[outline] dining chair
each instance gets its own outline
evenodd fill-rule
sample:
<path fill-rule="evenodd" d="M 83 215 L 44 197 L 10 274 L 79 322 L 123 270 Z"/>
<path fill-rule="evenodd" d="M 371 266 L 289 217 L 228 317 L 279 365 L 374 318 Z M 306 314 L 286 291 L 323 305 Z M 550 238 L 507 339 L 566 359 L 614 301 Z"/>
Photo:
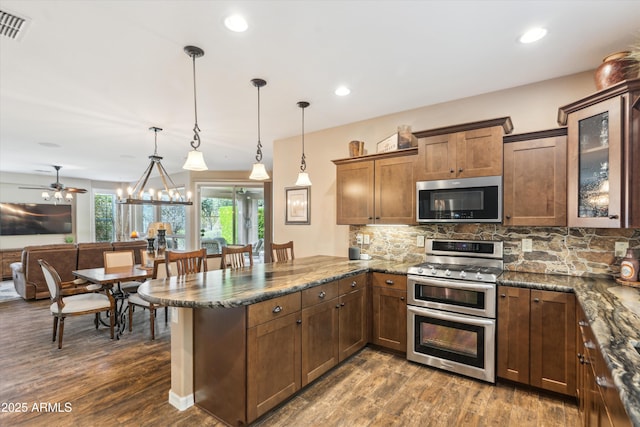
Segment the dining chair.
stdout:
<path fill-rule="evenodd" d="M 253 266 L 252 245 L 249 244 L 245 246 L 225 246 L 222 248 L 220 269 L 224 269 L 228 268 L 235 269 L 245 267 L 245 259 L 249 259 L 250 266 Z"/>
<path fill-rule="evenodd" d="M 272 262 L 279 262 L 291 260 L 295 258 L 294 256 L 293 241 L 291 241 L 282 244 L 272 243 Z"/>
<path fill-rule="evenodd" d="M 116 270 L 126 268 L 132 268 L 135 264 L 135 259 L 134 250 L 109 251 L 103 252 L 105 273 L 107 273 L 111 270 Z M 118 282 L 119 289 L 123 291 L 135 292 L 140 284 L 138 281 L 131 281 L 127 282 Z"/>
<path fill-rule="evenodd" d="M 41 267 L 53 302 L 50 307 L 50 311 L 54 317 L 53 326 L 53 342 L 58 335 L 58 349 L 62 348 L 65 318 L 69 316 L 76 316 L 90 314 L 95 314 L 95 324 L 97 329 L 100 322 L 98 316 L 100 312 L 108 312 L 110 321 L 110 337 L 114 339 L 115 305 L 115 299 L 108 290 L 103 293 L 86 293 L 63 297 L 61 294 L 61 280 L 59 275 L 55 269 L 46 260 L 40 259 L 38 261 Z"/>
<path fill-rule="evenodd" d="M 166 277 L 177 276 L 204 271 L 207 271 L 206 258 L 206 249 L 187 252 L 176 252 L 170 251 L 166 252 L 163 262 L 155 262 L 152 278 L 158 278 L 158 267 L 163 263 L 165 264 Z M 150 323 L 151 339 L 155 340 L 155 327 L 156 309 L 164 307 L 165 311 L 165 322 L 167 322 L 168 314 L 168 307 L 160 304 L 151 303 L 143 299 L 136 294 L 131 294 L 128 299 L 129 307 L 129 331 L 132 332 L 134 310 L 136 306 L 145 309 L 149 309 L 150 317 Z"/>

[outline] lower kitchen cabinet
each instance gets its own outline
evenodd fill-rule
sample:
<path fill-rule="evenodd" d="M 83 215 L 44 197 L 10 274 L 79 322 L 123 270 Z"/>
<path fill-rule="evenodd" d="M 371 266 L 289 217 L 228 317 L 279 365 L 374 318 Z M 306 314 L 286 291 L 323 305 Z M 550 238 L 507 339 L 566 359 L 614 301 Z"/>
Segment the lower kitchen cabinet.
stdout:
<path fill-rule="evenodd" d="M 367 273 L 348 278 L 341 279 L 339 283 L 339 290 L 341 295 L 339 299 L 339 361 L 342 361 L 354 354 L 361 349 L 367 344 L 367 291 L 366 287 L 367 279 Z"/>
<path fill-rule="evenodd" d="M 498 290 L 498 343 L 497 373 L 499 377 L 530 385 L 547 390 L 571 396 L 576 395 L 575 324 L 575 295 L 569 293 L 500 286 Z"/>
<path fill-rule="evenodd" d="M 407 288 L 407 277 L 404 275 L 398 275 L 382 273 L 372 273 L 372 305 L 373 309 L 372 326 L 372 343 L 379 346 L 389 349 L 406 353 L 407 347 L 407 308 L 406 304 Z"/>
<path fill-rule="evenodd" d="M 578 305 L 577 310 L 578 326 L 577 330 L 578 340 L 578 347 L 577 354 L 579 362 L 578 367 L 578 388 L 577 392 L 581 425 L 585 427 L 630 427 L 631 423 L 621 402 L 620 398 L 609 371 L 605 363 L 583 309 Z"/>

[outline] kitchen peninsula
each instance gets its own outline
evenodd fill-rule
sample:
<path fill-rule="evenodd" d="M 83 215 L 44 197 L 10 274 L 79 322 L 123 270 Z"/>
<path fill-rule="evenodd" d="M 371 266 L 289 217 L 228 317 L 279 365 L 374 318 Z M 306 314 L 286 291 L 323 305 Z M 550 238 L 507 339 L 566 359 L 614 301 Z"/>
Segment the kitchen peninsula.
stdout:
<path fill-rule="evenodd" d="M 368 341 L 367 275 L 373 261 L 350 261 L 343 257 L 316 256 L 279 263 L 261 264 L 237 270 L 217 270 L 187 276 L 152 280 L 141 285 L 138 292 L 143 298 L 155 303 L 178 307 L 172 314 L 172 386 L 169 401 L 181 410 L 194 403 L 229 424 L 236 425 L 248 424 L 293 394 L 302 387 L 365 346 Z M 375 261 L 376 271 L 406 275 L 407 266 L 396 263 Z M 328 345 L 317 343 L 318 337 L 327 334 Z M 326 360 L 319 359 L 327 348 L 337 350 L 326 355 Z"/>

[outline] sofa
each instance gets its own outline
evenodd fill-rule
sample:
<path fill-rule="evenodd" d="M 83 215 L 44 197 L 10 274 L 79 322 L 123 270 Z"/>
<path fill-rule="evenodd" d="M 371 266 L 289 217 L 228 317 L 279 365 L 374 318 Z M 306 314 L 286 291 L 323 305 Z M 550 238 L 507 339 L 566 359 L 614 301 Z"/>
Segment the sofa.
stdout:
<path fill-rule="evenodd" d="M 88 283 L 73 276 L 72 271 L 82 269 L 104 267 L 104 258 L 102 254 L 106 251 L 134 249 L 136 264 L 141 262 L 140 249 L 144 250 L 148 243 L 144 240 L 134 240 L 132 241 L 83 243 L 73 244 L 56 244 L 28 246 L 23 249 L 20 262 L 12 263 L 11 267 L 13 280 L 16 291 L 25 300 L 49 298 L 50 294 L 41 268 L 38 263 L 38 259 L 44 259 L 56 269 L 63 283 L 63 295 L 70 295 L 89 292 L 86 288 Z"/>

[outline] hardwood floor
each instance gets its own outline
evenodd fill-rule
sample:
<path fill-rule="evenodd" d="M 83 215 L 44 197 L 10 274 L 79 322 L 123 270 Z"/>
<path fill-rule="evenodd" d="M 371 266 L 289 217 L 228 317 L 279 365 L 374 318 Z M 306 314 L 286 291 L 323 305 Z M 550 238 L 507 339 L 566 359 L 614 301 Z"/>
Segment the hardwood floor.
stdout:
<path fill-rule="evenodd" d="M 181 412 L 167 403 L 170 384 L 170 334 L 161 309 L 158 313 L 155 342 L 150 340 L 148 313 L 135 312 L 133 333 L 126 332 L 120 340 L 110 340 L 108 328 L 94 329 L 91 316 L 67 318 L 62 351 L 51 340 L 52 320 L 48 310 L 49 301 L 28 302 L 17 300 L 0 303 L 0 318 L 3 329 L 0 339 L 0 425 L 55 426 L 59 425 L 144 426 L 148 425 L 205 426 L 221 425 L 212 417 L 195 406 Z M 255 424 L 261 426 L 473 426 L 574 426 L 579 423 L 576 405 L 506 384 L 494 386 L 408 362 L 403 358 L 367 348 L 339 367 L 321 378 L 284 405 L 268 414 Z M 27 404 L 24 412 L 7 412 L 17 404 Z"/>

